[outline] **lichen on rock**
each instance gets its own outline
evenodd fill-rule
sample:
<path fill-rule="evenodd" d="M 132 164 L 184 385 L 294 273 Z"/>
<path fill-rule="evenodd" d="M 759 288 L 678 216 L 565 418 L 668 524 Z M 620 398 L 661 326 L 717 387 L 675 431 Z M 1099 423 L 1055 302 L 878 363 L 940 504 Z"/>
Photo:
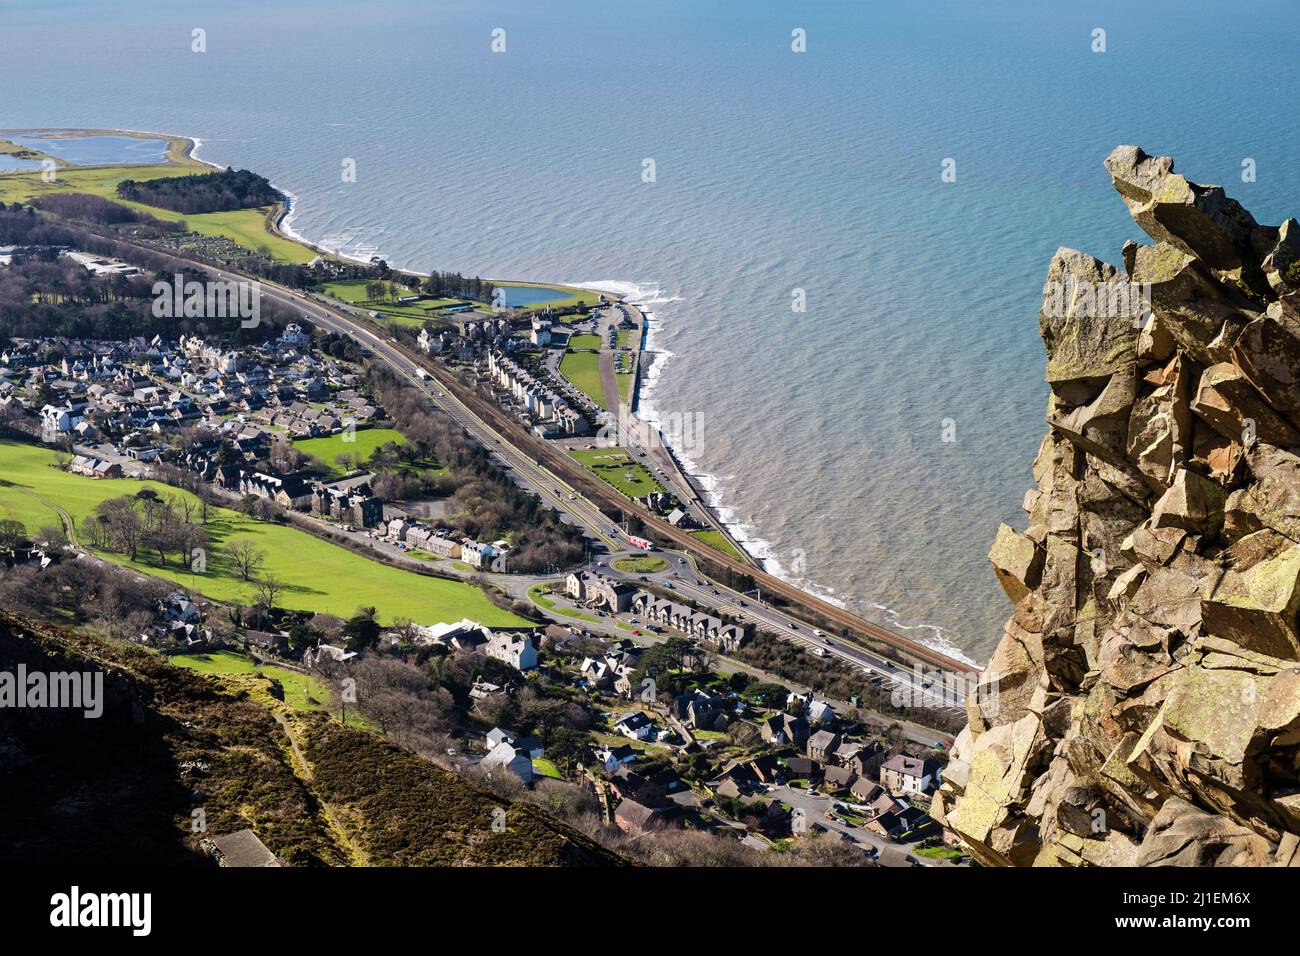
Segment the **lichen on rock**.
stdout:
<path fill-rule="evenodd" d="M 1125 244 L 1123 271 L 1076 250 L 1059 249 L 1049 266 L 1039 327 L 1047 352 L 1048 432 L 1033 466 L 1036 487 L 1025 496 L 1026 529 L 1000 526 L 988 557 L 1015 608 L 982 679 L 996 689 L 968 706 L 970 724 L 957 738 L 932 810 L 984 865 L 1300 865 L 1300 286 L 1300 228 L 1293 219 L 1278 227 L 1262 226 L 1220 187 L 1196 184 L 1175 173 L 1173 160 L 1121 145 L 1104 161 L 1116 189 L 1153 244 Z M 1131 289 L 1142 290 L 1143 314 L 1133 315 Z"/>

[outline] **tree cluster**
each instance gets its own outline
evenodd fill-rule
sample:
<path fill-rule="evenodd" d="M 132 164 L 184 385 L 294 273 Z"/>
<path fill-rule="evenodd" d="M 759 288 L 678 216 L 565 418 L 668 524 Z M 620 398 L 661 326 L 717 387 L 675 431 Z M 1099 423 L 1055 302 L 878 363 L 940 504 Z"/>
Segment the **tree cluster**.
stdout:
<path fill-rule="evenodd" d="M 117 186 L 117 194 L 125 199 L 186 214 L 198 214 L 266 206 L 282 201 L 284 196 L 263 177 L 247 170 L 228 169 L 205 174 L 161 178 L 139 181 L 126 179 Z"/>

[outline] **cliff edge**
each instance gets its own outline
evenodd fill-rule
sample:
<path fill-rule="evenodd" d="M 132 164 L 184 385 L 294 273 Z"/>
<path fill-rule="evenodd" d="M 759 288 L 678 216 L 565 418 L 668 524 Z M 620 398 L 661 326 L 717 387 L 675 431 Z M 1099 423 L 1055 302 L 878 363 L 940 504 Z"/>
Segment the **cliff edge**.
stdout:
<path fill-rule="evenodd" d="M 1300 225 L 1262 226 L 1220 187 L 1196 184 L 1175 173 L 1173 160 L 1121 145 L 1104 161 L 1114 186 L 1152 244 L 1125 243 L 1122 270 L 1076 250 L 1060 248 L 1049 265 L 1039 325 L 1047 353 L 1048 431 L 1032 468 L 1037 485 L 1026 493 L 1027 529 L 999 528 L 989 558 L 1014 607 L 934 799 L 933 812 L 985 865 L 1300 865 L 1300 313 Z"/>

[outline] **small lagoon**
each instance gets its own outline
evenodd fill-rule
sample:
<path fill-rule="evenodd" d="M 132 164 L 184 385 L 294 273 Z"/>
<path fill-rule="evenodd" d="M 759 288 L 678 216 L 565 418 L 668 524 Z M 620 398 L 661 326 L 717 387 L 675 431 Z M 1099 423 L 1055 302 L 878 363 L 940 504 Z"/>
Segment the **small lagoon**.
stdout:
<path fill-rule="evenodd" d="M 154 164 L 164 162 L 169 144 L 166 139 L 103 134 L 80 137 L 61 137 L 56 134 L 27 134 L 7 136 L 10 142 L 54 156 L 76 165 Z M 29 167 L 11 167 L 0 164 L 0 169 Z M 34 167 L 41 168 L 38 161 Z"/>
<path fill-rule="evenodd" d="M 558 304 L 566 304 L 571 300 L 578 299 L 575 294 L 556 289 L 530 286 L 502 284 L 495 287 L 505 291 L 505 303 L 507 307 L 514 308 L 524 307 L 543 302 L 554 302 Z"/>

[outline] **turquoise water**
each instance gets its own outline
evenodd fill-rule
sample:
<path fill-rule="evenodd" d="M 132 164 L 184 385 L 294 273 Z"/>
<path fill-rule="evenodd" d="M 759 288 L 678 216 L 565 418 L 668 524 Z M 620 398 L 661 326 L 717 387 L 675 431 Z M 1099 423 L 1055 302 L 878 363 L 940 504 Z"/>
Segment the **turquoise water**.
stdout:
<path fill-rule="evenodd" d="M 999 520 L 1024 521 L 1019 508 L 1044 426 L 1043 354 L 1035 314 L 1048 259 L 1059 245 L 1073 245 L 1118 263 L 1121 242 L 1138 236 L 1100 163 L 1118 142 L 1170 153 L 1193 179 L 1223 182 L 1265 222 L 1300 211 L 1300 80 L 1294 68 L 1300 5 L 1280 0 L 1063 4 L 1035 2 L 784 3 L 428 2 L 201 3 L 67 2 L 56 19 L 45 2 L 8 2 L 0 44 L 7 80 L 0 125 L 115 127 L 197 135 L 204 159 L 254 168 L 297 197 L 291 226 L 309 238 L 354 254 L 377 249 L 398 266 L 638 288 L 655 313 L 649 411 L 699 415 L 703 425 L 689 457 L 739 531 L 784 574 L 896 627 L 983 659 L 1010 609 L 984 559 Z M 790 52 L 793 28 L 807 30 L 807 54 Z M 207 30 L 207 54 L 191 53 L 193 28 Z M 1239 181 L 1244 157 L 1257 160 L 1258 181 Z M 490 32 L 506 29 L 506 53 L 491 53 Z M 1107 52 L 1090 51 L 1095 27 L 1107 30 Z M 793 289 L 805 289 L 807 311 L 791 312 Z M 956 160 L 957 182 L 940 180 L 945 158 Z M 344 160 L 356 160 L 356 183 L 340 180 Z M 940 441 L 945 418 L 955 422 L 957 442 Z M 643 182 L 644 159 L 655 160 L 655 182 Z"/>
<path fill-rule="evenodd" d="M 93 135 L 74 137 L 57 137 L 37 135 L 13 135 L 6 138 L 16 144 L 34 149 L 78 165 L 144 164 L 161 162 L 166 158 L 167 140 L 115 135 Z"/>
<path fill-rule="evenodd" d="M 505 304 L 509 307 L 522 307 L 542 302 L 554 302 L 558 304 L 563 304 L 570 300 L 576 299 L 576 295 L 551 289 L 505 284 L 501 284 L 496 287 L 505 292 Z"/>

